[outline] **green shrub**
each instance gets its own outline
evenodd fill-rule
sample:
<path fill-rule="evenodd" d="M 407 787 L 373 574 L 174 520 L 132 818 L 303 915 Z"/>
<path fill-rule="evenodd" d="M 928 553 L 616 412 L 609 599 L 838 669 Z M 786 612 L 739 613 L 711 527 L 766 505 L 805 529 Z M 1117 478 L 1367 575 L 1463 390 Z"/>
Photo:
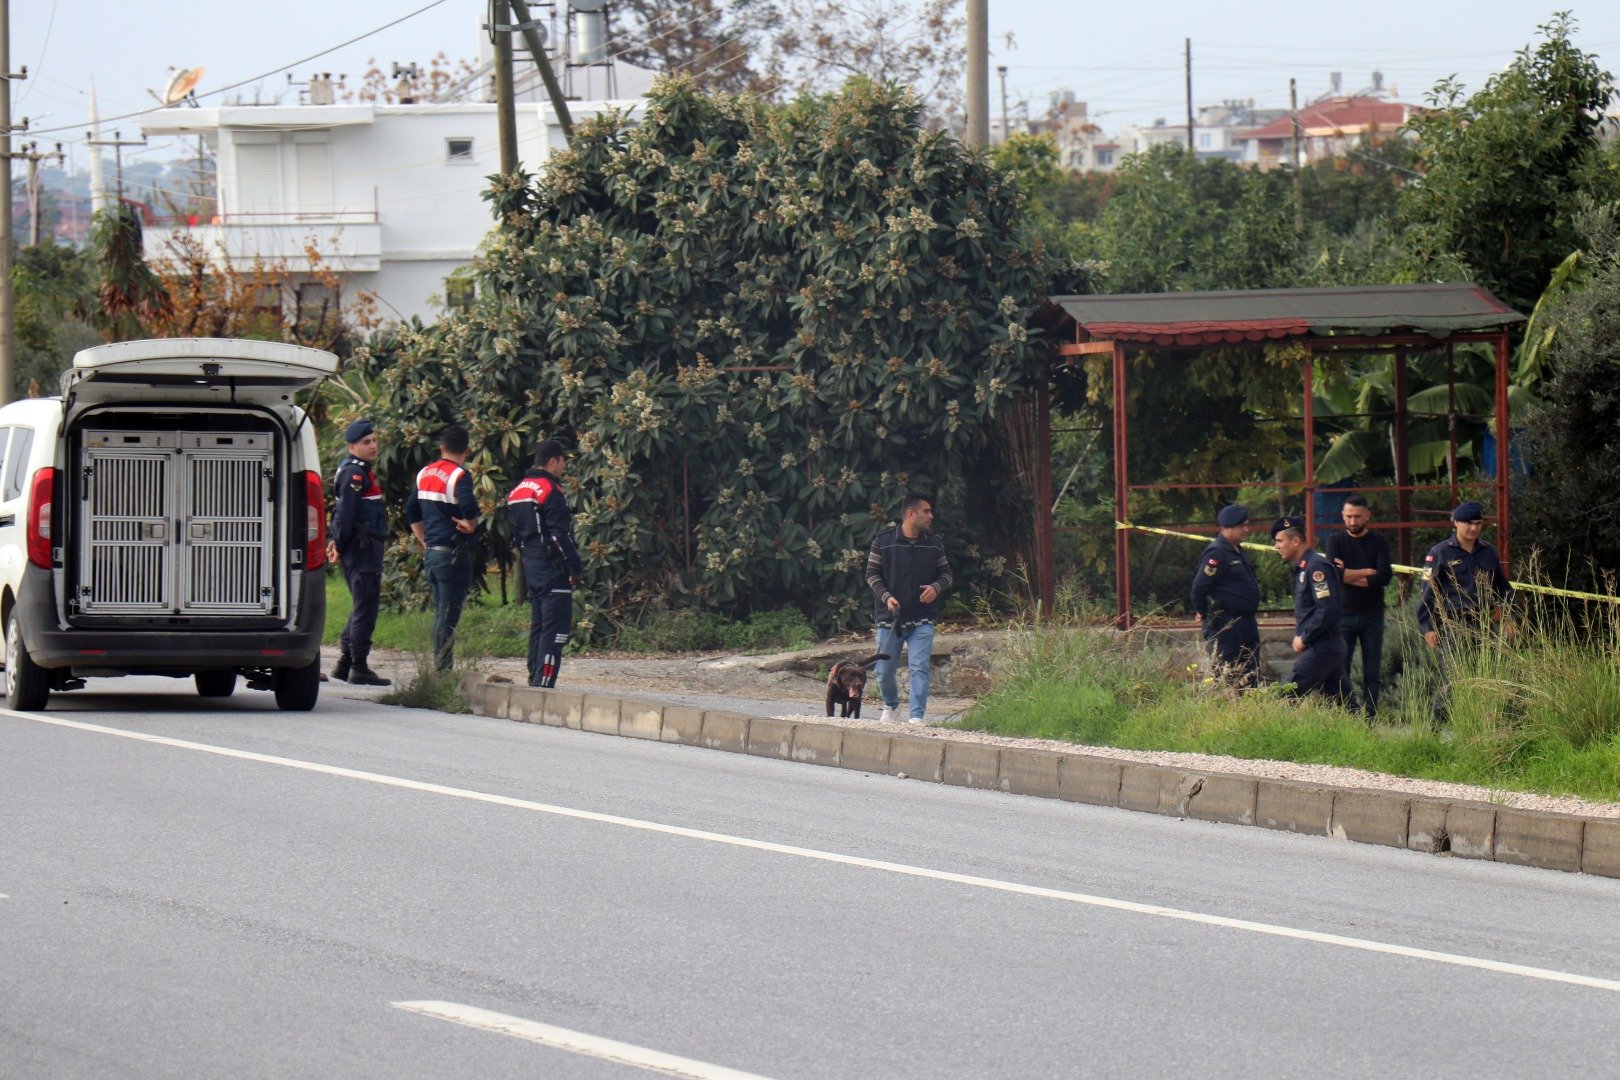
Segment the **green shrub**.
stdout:
<path fill-rule="evenodd" d="M 731 619 L 715 613 L 686 608 L 679 609 L 655 608 L 636 621 L 622 626 L 612 640 L 613 647 L 635 652 L 703 652 L 721 650 L 732 652 L 753 652 L 805 648 L 816 641 L 814 629 L 801 611 L 789 608 L 757 613 L 745 619 Z"/>

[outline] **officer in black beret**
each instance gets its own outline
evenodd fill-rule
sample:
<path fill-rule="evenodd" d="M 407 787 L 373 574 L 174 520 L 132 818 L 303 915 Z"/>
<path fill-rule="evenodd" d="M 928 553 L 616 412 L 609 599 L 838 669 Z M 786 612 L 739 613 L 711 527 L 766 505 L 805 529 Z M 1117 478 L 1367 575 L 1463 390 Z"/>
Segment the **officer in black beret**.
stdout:
<path fill-rule="evenodd" d="M 1277 552 L 1294 573 L 1295 631 L 1291 646 L 1297 657 L 1289 677 L 1296 696 L 1319 692 L 1342 706 L 1351 704 L 1351 686 L 1346 670 L 1346 647 L 1339 627 L 1343 588 L 1336 566 L 1308 545 L 1304 520 L 1296 517 L 1282 517 L 1273 522 L 1271 533 Z"/>
<path fill-rule="evenodd" d="M 1449 652 L 1459 640 L 1471 636 L 1476 640 L 1489 621 L 1500 621 L 1512 598 L 1512 587 L 1494 546 L 1480 537 L 1486 523 L 1482 506 L 1476 501 L 1465 501 L 1456 506 L 1451 515 L 1455 535 L 1433 546 L 1425 558 L 1422 583 L 1417 608 L 1417 622 L 1429 647 L 1438 651 L 1442 672 L 1446 671 Z M 1449 712 L 1443 684 L 1434 698 L 1435 720 L 1443 723 Z"/>
<path fill-rule="evenodd" d="M 341 565 L 353 602 L 351 614 L 342 634 L 340 659 L 331 676 L 355 685 L 386 686 L 391 682 L 370 669 L 368 663 L 372 635 L 379 610 L 384 544 L 388 529 L 382 493 L 373 471 L 379 448 L 374 425 L 368 418 L 352 421 L 343 434 L 349 450 L 334 478 L 334 507 L 329 534 L 331 554 Z"/>
<path fill-rule="evenodd" d="M 1212 651 L 1222 675 L 1240 686 L 1255 686 L 1258 682 L 1259 635 L 1256 617 L 1260 594 L 1257 576 L 1241 547 L 1251 528 L 1247 508 L 1236 504 L 1223 507 L 1216 516 L 1219 533 L 1201 552 L 1191 588 L 1192 606 L 1202 626 L 1203 639 Z"/>

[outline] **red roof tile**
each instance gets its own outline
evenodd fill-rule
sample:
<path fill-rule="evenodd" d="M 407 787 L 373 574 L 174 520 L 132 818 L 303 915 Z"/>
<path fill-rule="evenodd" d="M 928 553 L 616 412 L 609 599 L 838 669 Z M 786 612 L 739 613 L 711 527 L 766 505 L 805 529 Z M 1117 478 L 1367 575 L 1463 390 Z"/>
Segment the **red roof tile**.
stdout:
<path fill-rule="evenodd" d="M 1413 109 L 1407 104 L 1366 97 L 1331 98 L 1299 110 L 1299 120 L 1302 131 L 1309 136 L 1335 131 L 1358 133 L 1373 127 L 1393 132 L 1404 123 Z M 1289 139 L 1294 131 L 1291 117 L 1284 116 L 1260 128 L 1232 136 L 1235 140 L 1272 139 Z"/>

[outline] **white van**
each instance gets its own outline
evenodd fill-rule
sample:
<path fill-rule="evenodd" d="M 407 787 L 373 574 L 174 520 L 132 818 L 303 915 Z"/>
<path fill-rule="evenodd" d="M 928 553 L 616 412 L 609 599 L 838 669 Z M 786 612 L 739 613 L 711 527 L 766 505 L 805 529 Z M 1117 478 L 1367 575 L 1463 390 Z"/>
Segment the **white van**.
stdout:
<path fill-rule="evenodd" d="M 42 709 L 51 692 L 82 688 L 84 678 L 144 674 L 191 677 L 202 697 L 228 697 L 242 675 L 250 688 L 272 689 L 280 709 L 310 710 L 317 701 L 325 610 L 325 492 L 313 430 L 293 395 L 335 374 L 338 360 L 332 353 L 280 343 L 219 339 L 161 339 L 110 344 L 77 353 L 60 397 L 17 401 L 0 408 L 0 599 L 7 702 L 14 709 Z"/>

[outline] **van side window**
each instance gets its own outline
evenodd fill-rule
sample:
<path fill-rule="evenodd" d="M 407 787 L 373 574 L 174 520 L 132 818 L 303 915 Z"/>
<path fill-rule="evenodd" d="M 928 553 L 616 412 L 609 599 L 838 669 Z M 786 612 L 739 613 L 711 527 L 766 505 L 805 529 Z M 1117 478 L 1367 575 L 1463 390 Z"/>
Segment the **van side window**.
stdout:
<path fill-rule="evenodd" d="M 12 458 L 7 452 L 7 447 L 14 429 L 11 427 L 0 427 L 0 476 L 3 476 L 5 463 Z"/>
<path fill-rule="evenodd" d="M 9 448 L 4 460 L 4 500 L 9 501 L 20 496 L 27 481 L 27 470 L 34 433 L 34 429 L 23 427 L 13 428 Z"/>

